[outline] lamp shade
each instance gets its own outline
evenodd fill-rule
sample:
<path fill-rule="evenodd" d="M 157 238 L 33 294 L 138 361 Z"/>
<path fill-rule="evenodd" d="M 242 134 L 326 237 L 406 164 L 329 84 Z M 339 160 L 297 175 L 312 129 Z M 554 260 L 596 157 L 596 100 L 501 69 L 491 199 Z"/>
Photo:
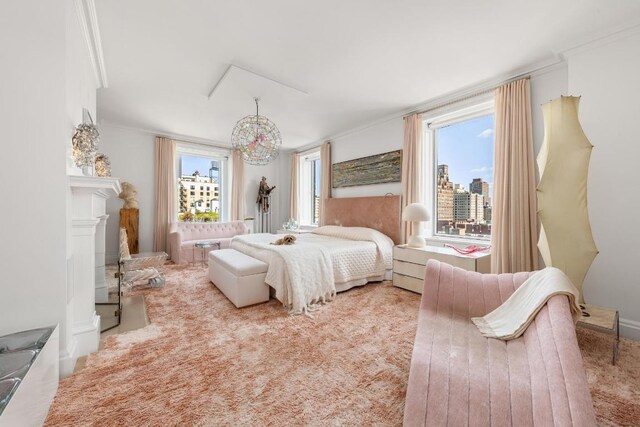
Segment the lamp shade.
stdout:
<path fill-rule="evenodd" d="M 413 203 L 404 208 L 402 219 L 405 221 L 427 221 L 431 218 L 427 209 L 423 204 L 417 203 Z"/>

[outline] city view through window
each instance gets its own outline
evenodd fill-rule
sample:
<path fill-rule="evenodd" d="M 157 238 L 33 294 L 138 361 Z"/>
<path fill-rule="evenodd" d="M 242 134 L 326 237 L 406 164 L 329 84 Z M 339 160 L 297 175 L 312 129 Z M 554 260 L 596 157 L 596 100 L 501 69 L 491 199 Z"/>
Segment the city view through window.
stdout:
<path fill-rule="evenodd" d="M 220 160 L 203 157 L 180 155 L 180 175 L 178 179 L 178 220 L 183 221 L 214 222 L 220 221 Z"/>
<path fill-rule="evenodd" d="M 490 238 L 491 230 L 493 179 L 494 115 L 490 114 L 435 129 L 437 145 L 436 208 L 435 234 L 461 237 Z"/>

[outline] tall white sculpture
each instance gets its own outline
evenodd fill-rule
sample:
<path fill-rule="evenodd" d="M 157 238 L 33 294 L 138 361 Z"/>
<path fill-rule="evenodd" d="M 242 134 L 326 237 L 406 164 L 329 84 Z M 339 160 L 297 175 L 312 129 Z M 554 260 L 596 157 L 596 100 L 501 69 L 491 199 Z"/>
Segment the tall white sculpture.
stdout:
<path fill-rule="evenodd" d="M 580 301 L 584 302 L 582 287 L 584 279 L 593 261 L 598 253 L 592 234 L 587 210 L 587 186 L 589 162 L 593 146 L 584 133 L 578 119 L 578 107 L 580 98 L 571 96 L 567 97 L 562 96 L 542 106 L 545 125 L 545 137 L 537 161 L 541 177 L 537 190 L 538 213 L 541 223 L 540 235 L 538 245 L 546 266 L 553 266 L 565 272 L 580 292 Z"/>

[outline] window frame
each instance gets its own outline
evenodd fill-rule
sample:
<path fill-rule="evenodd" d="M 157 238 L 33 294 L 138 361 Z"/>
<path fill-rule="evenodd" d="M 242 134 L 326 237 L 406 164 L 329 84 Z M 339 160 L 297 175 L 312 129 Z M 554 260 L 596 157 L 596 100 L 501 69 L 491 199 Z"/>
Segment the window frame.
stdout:
<path fill-rule="evenodd" d="M 319 147 L 300 154 L 298 181 L 298 212 L 300 225 L 306 227 L 317 227 L 319 224 L 319 217 L 314 224 L 313 219 L 315 210 L 314 197 L 314 162 L 317 160 L 321 175 L 322 169 L 320 162 L 320 149 Z"/>
<path fill-rule="evenodd" d="M 219 213 L 218 222 L 228 222 L 230 219 L 230 209 L 231 205 L 230 198 L 231 194 L 230 157 L 230 151 L 222 148 L 214 147 L 209 148 L 203 145 L 184 142 L 176 142 L 176 163 L 175 167 L 177 176 L 176 191 L 176 211 L 174 215 L 174 221 L 178 222 L 180 213 L 179 198 L 179 181 L 183 175 L 182 170 L 182 156 L 206 158 L 208 160 L 215 160 L 219 162 L 219 178 L 218 187 Z M 197 192 L 198 183 L 193 183 L 192 187 L 196 187 Z"/>
<path fill-rule="evenodd" d="M 434 111 L 423 119 L 423 138 L 425 145 L 423 164 L 426 165 L 423 181 L 425 186 L 423 192 L 424 198 L 431 214 L 431 220 L 425 223 L 424 234 L 428 243 L 439 245 L 446 243 L 457 244 L 466 244 L 489 243 L 492 237 L 460 236 L 448 234 L 438 234 L 436 229 L 437 225 L 437 193 L 436 188 L 438 169 L 438 145 L 437 130 L 441 128 L 488 115 L 493 113 L 495 119 L 495 105 L 493 97 L 489 95 L 469 99 L 463 103 L 456 103 L 447 108 Z"/>

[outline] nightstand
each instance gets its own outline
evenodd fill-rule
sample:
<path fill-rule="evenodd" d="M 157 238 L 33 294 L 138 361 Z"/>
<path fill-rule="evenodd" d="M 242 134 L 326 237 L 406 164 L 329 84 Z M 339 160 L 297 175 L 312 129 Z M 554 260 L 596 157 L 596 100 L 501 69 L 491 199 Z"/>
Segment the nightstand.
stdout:
<path fill-rule="evenodd" d="M 421 294 L 423 289 L 426 264 L 429 259 L 434 259 L 463 269 L 485 273 L 490 273 L 490 252 L 477 252 L 473 254 L 467 255 L 460 254 L 453 249 L 447 247 L 433 246 L 428 246 L 421 248 L 408 247 L 407 245 L 398 245 L 393 248 L 393 285 L 405 289 Z"/>
<path fill-rule="evenodd" d="M 312 229 L 303 229 L 291 230 L 279 229 L 278 231 L 277 229 L 277 234 L 281 235 L 292 234 L 303 234 L 310 233 L 314 230 Z"/>

